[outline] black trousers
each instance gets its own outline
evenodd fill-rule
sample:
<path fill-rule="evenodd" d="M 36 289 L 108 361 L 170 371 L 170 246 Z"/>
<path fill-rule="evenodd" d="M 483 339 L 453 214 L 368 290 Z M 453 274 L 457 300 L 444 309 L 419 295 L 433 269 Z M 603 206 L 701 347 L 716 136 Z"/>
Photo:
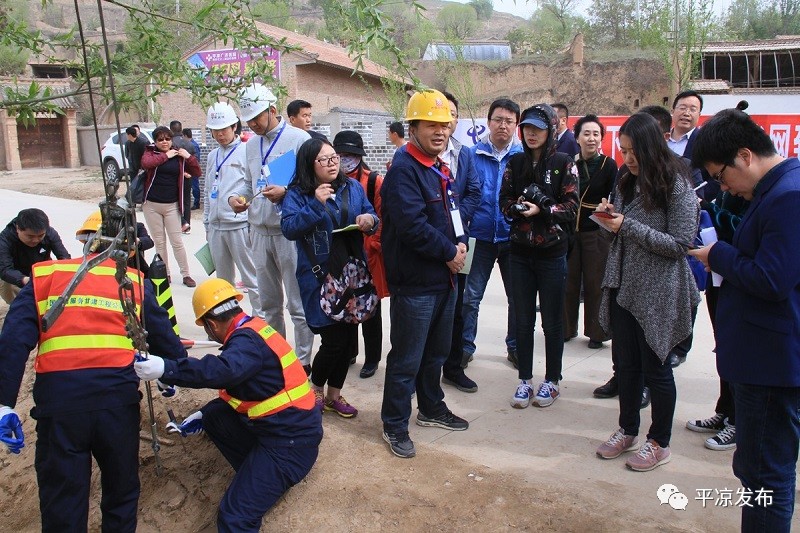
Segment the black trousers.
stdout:
<path fill-rule="evenodd" d="M 343 322 L 339 322 L 320 328 L 312 328 L 313 333 L 320 335 L 321 339 L 320 347 L 313 360 L 311 378 L 312 383 L 318 387 L 322 387 L 326 384 L 330 387 L 341 389 L 347 376 L 350 360 L 358 348 L 353 343 L 357 341 L 357 324 L 351 324 Z"/>
<path fill-rule="evenodd" d="M 102 532 L 107 533 L 135 532 L 137 525 L 137 511 L 140 488 L 138 469 L 140 415 L 138 403 L 106 410 L 84 411 L 68 415 L 41 418 L 36 421 L 37 438 L 35 462 L 39 491 L 42 531 L 55 533 L 87 531 L 92 462 L 94 456 L 100 469 L 102 494 L 100 506 L 102 514 Z"/>
<path fill-rule="evenodd" d="M 715 412 L 725 415 L 729 420 L 730 424 L 735 425 L 735 404 L 730 384 L 720 377 L 720 394 L 715 407 Z M 712 327 L 715 331 L 716 320 L 715 319 L 719 291 L 719 287 L 715 287 L 709 284 L 706 290 L 706 300 L 711 321 Z"/>
<path fill-rule="evenodd" d="M 646 438 L 656 441 L 662 447 L 669 447 L 676 400 L 676 389 L 672 369 L 666 362 L 662 362 L 646 342 L 644 332 L 635 317 L 616 302 L 617 293 L 613 290 L 611 305 L 612 351 L 615 356 L 619 390 L 619 404 L 620 408 L 619 423 L 625 434 L 635 436 L 639 434 L 641 398 L 645 378 L 651 391 L 652 404 L 652 421 Z"/>

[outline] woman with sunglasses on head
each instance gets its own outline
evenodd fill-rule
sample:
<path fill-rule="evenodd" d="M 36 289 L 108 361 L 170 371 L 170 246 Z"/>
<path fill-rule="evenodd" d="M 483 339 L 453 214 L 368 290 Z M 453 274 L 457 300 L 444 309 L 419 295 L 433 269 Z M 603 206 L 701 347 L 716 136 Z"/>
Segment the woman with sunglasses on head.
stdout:
<path fill-rule="evenodd" d="M 579 119 L 574 126 L 574 134 L 580 149 L 576 162 L 579 179 L 580 206 L 578 211 L 573 244 L 568 256 L 566 291 L 564 313 L 564 340 L 568 341 L 577 336 L 581 290 L 583 286 L 584 302 L 583 334 L 589 338 L 588 348 L 597 349 L 603 347 L 603 342 L 610 338 L 599 325 L 599 312 L 602 281 L 610 242 L 605 231 L 589 218 L 603 198 L 608 198 L 613 188 L 617 169 L 615 160 L 599 152 L 606 129 L 596 115 L 589 114 Z"/>
<path fill-rule="evenodd" d="M 165 263 L 169 268 L 166 241 L 168 237 L 180 269 L 183 284 L 189 287 L 195 287 L 196 283 L 190 275 L 188 259 L 182 238 L 182 213 L 185 175 L 201 175 L 202 171 L 195 156 L 191 155 L 184 149 L 174 149 L 172 140 L 173 135 L 169 128 L 161 126 L 153 131 L 154 144 L 148 147 L 142 157 L 141 166 L 147 173 L 142 210 L 146 222 L 155 244 L 156 250 Z"/>
<path fill-rule="evenodd" d="M 321 345 L 312 363 L 311 380 L 318 408 L 336 413 L 345 418 L 355 417 L 359 411 L 347 402 L 341 392 L 349 367 L 349 362 L 354 352 L 353 342 L 357 342 L 357 324 L 334 320 L 325 313 L 320 305 L 320 290 L 323 282 L 314 274 L 315 267 L 319 265 L 326 269 L 335 249 L 345 238 L 364 260 L 363 240 L 360 233 L 373 234 L 378 228 L 379 221 L 359 182 L 347 177 L 340 168 L 340 157 L 328 141 L 317 139 L 311 139 L 303 143 L 297 154 L 296 174 L 283 201 L 281 224 L 282 232 L 287 239 L 297 241 L 297 277 L 307 323 L 311 330 L 321 336 Z M 360 232 L 346 231 L 333 234 L 334 229 L 345 227 L 356 223 Z M 331 275 L 338 276 L 338 272 L 330 271 Z"/>
<path fill-rule="evenodd" d="M 595 213 L 603 227 L 614 234 L 604 276 L 600 321 L 604 331 L 612 331 L 612 346 L 619 388 L 619 428 L 596 452 L 602 459 L 612 459 L 638 447 L 642 390 L 646 379 L 651 392 L 652 418 L 646 441 L 625 464 L 634 471 L 649 471 L 670 460 L 670 442 L 676 399 L 676 389 L 671 366 L 665 362 L 671 349 L 688 336 L 692 328 L 692 307 L 699 304 L 700 298 L 685 255 L 697 232 L 699 213 L 697 198 L 690 184 L 689 170 L 685 163 L 669 149 L 657 121 L 649 115 L 638 113 L 629 118 L 620 128 L 619 147 L 628 171 L 618 180 L 612 201 L 603 198 Z"/>

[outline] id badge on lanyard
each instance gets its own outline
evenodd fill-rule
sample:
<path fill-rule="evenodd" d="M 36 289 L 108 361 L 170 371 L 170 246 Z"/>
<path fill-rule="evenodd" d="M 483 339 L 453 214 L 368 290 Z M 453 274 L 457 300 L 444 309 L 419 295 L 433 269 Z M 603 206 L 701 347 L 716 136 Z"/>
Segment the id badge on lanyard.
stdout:
<path fill-rule="evenodd" d="M 435 166 L 431 167 L 441 178 L 443 193 L 445 200 L 447 204 L 455 234 L 457 238 L 465 234 L 459 208 L 456 204 L 454 194 L 451 185 L 451 180 Z"/>
<path fill-rule="evenodd" d="M 267 162 L 268 158 L 284 130 L 286 126 L 286 122 L 283 122 L 281 127 L 276 136 L 270 144 L 265 155 L 263 152 L 263 145 L 264 137 L 260 137 L 260 149 L 262 165 L 261 167 L 261 171 L 256 183 L 257 190 L 260 192 L 267 186 L 267 182 L 270 172 Z"/>

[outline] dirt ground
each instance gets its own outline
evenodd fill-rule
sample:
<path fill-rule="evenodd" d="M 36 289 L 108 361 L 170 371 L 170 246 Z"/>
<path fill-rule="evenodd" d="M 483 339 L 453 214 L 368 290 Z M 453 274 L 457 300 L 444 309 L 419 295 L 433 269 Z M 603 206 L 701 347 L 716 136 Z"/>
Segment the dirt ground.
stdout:
<path fill-rule="evenodd" d="M 381 439 L 378 409 L 372 408 L 350 421 L 326 415 L 323 421 L 325 434 L 318 461 L 308 477 L 292 490 L 266 515 L 261 531 L 446 531 L 532 531 L 541 529 L 563 531 L 674 531 L 699 530 L 674 524 L 669 514 L 653 515 L 604 495 L 603 487 L 575 484 L 562 484 L 552 477 L 544 483 L 532 483 L 529 476 L 517 475 L 513 469 L 496 469 L 417 443 L 418 457 L 407 461 L 392 456 Z M 166 421 L 164 401 L 158 396 L 156 403 L 164 475 L 157 477 L 147 424 L 146 403 L 142 403 L 143 435 L 140 448 L 142 493 L 139 503 L 139 531 L 195 532 L 215 530 L 216 506 L 234 473 L 205 435 L 184 439 L 168 437 L 164 428 Z M 35 444 L 35 421 L 29 417 L 33 373 L 29 364 L 16 408 L 26 429 L 26 448 L 20 456 L 0 454 L 0 529 L 7 531 L 35 531 L 40 529 L 36 480 L 33 464 Z M 0 173 L 0 188 L 88 201 L 100 200 L 102 193 L 99 171 L 58 169 L 57 185 L 47 171 Z M 176 413 L 190 413 L 214 396 L 214 391 L 182 389 L 170 405 Z M 90 530 L 99 531 L 99 474 L 93 477 Z M 0 318 L 4 318 L 8 307 L 0 301 Z M 614 483 L 606 483 L 605 489 L 613 489 Z"/>

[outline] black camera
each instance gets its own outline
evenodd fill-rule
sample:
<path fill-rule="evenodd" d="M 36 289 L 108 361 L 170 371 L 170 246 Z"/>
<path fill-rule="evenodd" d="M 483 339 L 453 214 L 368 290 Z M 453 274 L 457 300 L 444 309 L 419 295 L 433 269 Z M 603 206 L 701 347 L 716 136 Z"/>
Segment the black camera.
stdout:
<path fill-rule="evenodd" d="M 537 184 L 533 183 L 524 189 L 520 198 L 520 202 L 524 200 L 532 203 L 542 209 L 548 208 L 555 204 L 555 201 L 543 191 L 540 188 Z M 524 211 L 527 209 L 522 206 Z M 522 204 L 514 204 L 518 206 Z"/>

